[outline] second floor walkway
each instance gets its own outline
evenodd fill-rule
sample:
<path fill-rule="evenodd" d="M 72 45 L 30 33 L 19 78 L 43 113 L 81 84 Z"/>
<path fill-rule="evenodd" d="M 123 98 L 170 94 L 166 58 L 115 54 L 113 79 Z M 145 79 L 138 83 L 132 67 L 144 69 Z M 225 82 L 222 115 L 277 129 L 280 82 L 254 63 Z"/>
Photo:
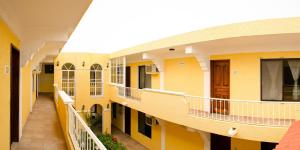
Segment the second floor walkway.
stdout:
<path fill-rule="evenodd" d="M 55 107 L 53 99 L 50 95 L 40 95 L 37 100 L 30 115 L 29 114 L 28 120 L 23 130 L 22 138 L 19 143 L 13 145 L 12 149 L 19 150 L 67 150 L 66 144 L 62 130 L 59 121 Z"/>

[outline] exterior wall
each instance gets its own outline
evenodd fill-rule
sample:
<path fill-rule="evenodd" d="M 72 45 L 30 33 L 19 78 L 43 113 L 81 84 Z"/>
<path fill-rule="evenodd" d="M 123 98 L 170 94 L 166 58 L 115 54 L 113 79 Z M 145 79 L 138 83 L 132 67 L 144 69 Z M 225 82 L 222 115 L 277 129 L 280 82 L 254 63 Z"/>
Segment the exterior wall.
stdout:
<path fill-rule="evenodd" d="M 259 150 L 261 149 L 261 145 L 260 142 L 255 141 L 243 140 L 244 139 L 231 138 L 231 150 Z"/>
<path fill-rule="evenodd" d="M 167 90 L 179 92 L 183 92 L 187 94 L 201 96 L 203 96 L 203 76 L 204 76 L 199 64 L 196 59 L 197 58 L 191 57 L 187 57 L 189 58 L 183 58 L 169 59 L 165 60 L 165 71 L 164 80 L 165 90 Z"/>
<path fill-rule="evenodd" d="M 146 147 L 152 150 L 159 150 L 161 147 L 161 129 L 160 125 L 153 125 L 152 128 L 152 135 L 151 139 L 144 135 L 138 132 L 138 111 L 133 109 L 131 109 L 131 137 Z"/>
<path fill-rule="evenodd" d="M 131 69 L 130 78 L 131 76 L 131 87 L 134 88 L 138 88 L 139 85 L 138 80 L 138 67 L 141 66 L 146 65 L 150 65 L 153 63 L 150 61 L 146 61 L 144 62 L 130 63 L 126 66 L 129 66 Z M 155 74 L 151 75 L 151 87 L 154 89 L 159 89 L 160 87 L 160 78 L 158 74 Z"/>
<path fill-rule="evenodd" d="M 53 93 L 54 91 L 53 85 L 54 81 L 54 74 L 46 74 L 45 71 L 45 66 L 43 63 L 41 73 L 39 75 L 39 92 L 48 93 Z"/>
<path fill-rule="evenodd" d="M 76 84 L 75 93 L 75 106 L 77 110 L 81 111 L 84 106 L 84 111 L 88 111 L 94 104 L 100 104 L 103 109 L 103 130 L 102 128 L 103 133 L 108 132 L 106 133 L 111 133 L 111 113 L 110 109 L 111 105 L 109 99 L 109 94 L 107 88 L 109 80 L 109 71 L 106 67 L 109 61 L 107 55 L 99 54 L 77 53 L 62 53 L 54 60 L 55 70 L 54 77 L 54 81 L 61 89 L 61 77 L 62 75 L 61 70 L 62 66 L 66 63 L 72 63 L 75 67 L 75 86 Z M 104 87 L 103 96 L 90 96 L 90 67 L 96 63 L 102 65 L 102 72 L 104 84 L 103 89 Z M 57 62 L 59 62 L 59 66 L 56 65 Z M 85 62 L 84 66 L 81 65 Z"/>
<path fill-rule="evenodd" d="M 204 150 L 204 143 L 200 134 L 201 133 L 195 132 L 189 132 L 186 127 L 182 126 L 169 122 L 167 122 L 166 125 L 166 150 L 180 150 L 184 149 L 193 150 Z"/>
<path fill-rule="evenodd" d="M 12 32 L 3 20 L 0 17 L 0 54 L 1 52 L 0 59 L 0 93 L 1 97 L 0 106 L 0 134 L 1 132 L 0 141 L 0 149 L 6 150 L 10 149 L 10 79 L 10 74 L 6 74 L 5 71 L 5 65 L 10 66 L 10 60 L 11 44 L 16 45 L 14 46 L 19 47 L 20 43 L 18 39 Z"/>
<path fill-rule="evenodd" d="M 247 53 L 237 54 L 217 55 L 211 56 L 212 61 L 213 60 L 217 60 L 224 59 L 230 60 L 230 98 L 232 99 L 251 100 L 260 100 L 260 89 L 261 91 L 260 82 L 260 59 L 277 58 L 300 58 L 300 53 L 299 51 L 295 51 L 293 52 L 280 52 L 258 53 Z"/>

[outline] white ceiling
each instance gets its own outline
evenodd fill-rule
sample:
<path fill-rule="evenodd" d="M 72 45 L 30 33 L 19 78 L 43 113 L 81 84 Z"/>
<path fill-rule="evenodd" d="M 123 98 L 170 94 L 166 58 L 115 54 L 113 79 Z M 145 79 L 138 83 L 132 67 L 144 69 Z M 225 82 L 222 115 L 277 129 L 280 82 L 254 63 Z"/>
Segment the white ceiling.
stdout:
<path fill-rule="evenodd" d="M 29 59 L 34 57 L 33 54 L 37 56 L 37 52 L 42 51 L 42 48 L 44 52 L 48 50 L 53 52 L 61 49 L 77 25 L 83 15 L 89 6 L 92 0 L 0 0 L 0 15 L 13 31 L 17 35 L 21 41 L 21 64 L 25 64 Z M 51 46 L 47 48 L 49 42 Z M 52 44 L 54 43 L 60 43 L 58 44 Z"/>

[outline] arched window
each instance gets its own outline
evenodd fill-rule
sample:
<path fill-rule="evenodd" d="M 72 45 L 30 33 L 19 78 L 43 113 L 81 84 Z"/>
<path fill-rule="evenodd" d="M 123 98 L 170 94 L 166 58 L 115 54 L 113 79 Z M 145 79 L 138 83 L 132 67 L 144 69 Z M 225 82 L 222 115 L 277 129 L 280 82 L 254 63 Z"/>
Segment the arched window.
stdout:
<path fill-rule="evenodd" d="M 102 73 L 102 69 L 101 65 L 97 64 L 93 64 L 90 69 L 90 95 L 93 96 L 99 96 L 103 94 L 103 86 Z"/>
<path fill-rule="evenodd" d="M 62 90 L 66 92 L 69 96 L 74 96 L 75 94 L 75 67 L 74 65 L 70 63 L 67 63 L 62 66 Z"/>

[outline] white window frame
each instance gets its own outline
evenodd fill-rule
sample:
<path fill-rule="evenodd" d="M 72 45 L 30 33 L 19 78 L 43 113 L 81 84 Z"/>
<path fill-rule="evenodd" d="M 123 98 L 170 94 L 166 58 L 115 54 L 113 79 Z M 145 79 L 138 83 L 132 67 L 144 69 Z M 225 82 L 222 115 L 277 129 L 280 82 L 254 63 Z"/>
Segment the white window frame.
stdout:
<path fill-rule="evenodd" d="M 75 66 L 71 63 L 65 63 L 62 67 L 62 76 L 61 89 L 66 92 L 69 96 L 74 97 L 75 95 L 75 90 L 76 92 L 75 87 L 76 87 L 75 84 Z M 74 78 L 72 79 L 70 79 L 70 72 L 74 72 Z M 64 74 L 65 71 L 67 73 L 67 77 L 65 80 L 63 75 Z M 73 83 L 73 87 L 70 86 L 70 83 Z M 71 66 L 66 66 L 68 64 Z M 69 91 L 74 90 L 71 92 Z M 72 94 L 73 92 L 73 96 Z M 67 69 L 64 69 L 65 68 Z M 66 85 L 68 86 L 65 86 Z"/>
<path fill-rule="evenodd" d="M 114 85 L 125 86 L 125 82 L 126 66 L 126 58 L 124 57 L 117 57 L 119 58 L 114 58 L 110 60 L 110 84 Z"/>
<path fill-rule="evenodd" d="M 94 97 L 103 96 L 104 91 L 103 84 L 104 84 L 103 81 L 103 70 L 101 65 L 99 64 L 93 64 L 90 69 L 90 96 L 96 96 Z M 91 79 L 91 73 L 94 72 L 95 74 L 95 78 L 93 79 Z M 96 75 L 99 71 L 101 76 L 100 79 L 97 79 L 97 75 Z M 100 88 L 101 89 L 100 94 L 97 94 L 97 88 Z M 94 94 L 92 94 L 92 89 L 94 90 Z M 97 86 L 97 83 L 99 83 L 100 87 Z"/>

